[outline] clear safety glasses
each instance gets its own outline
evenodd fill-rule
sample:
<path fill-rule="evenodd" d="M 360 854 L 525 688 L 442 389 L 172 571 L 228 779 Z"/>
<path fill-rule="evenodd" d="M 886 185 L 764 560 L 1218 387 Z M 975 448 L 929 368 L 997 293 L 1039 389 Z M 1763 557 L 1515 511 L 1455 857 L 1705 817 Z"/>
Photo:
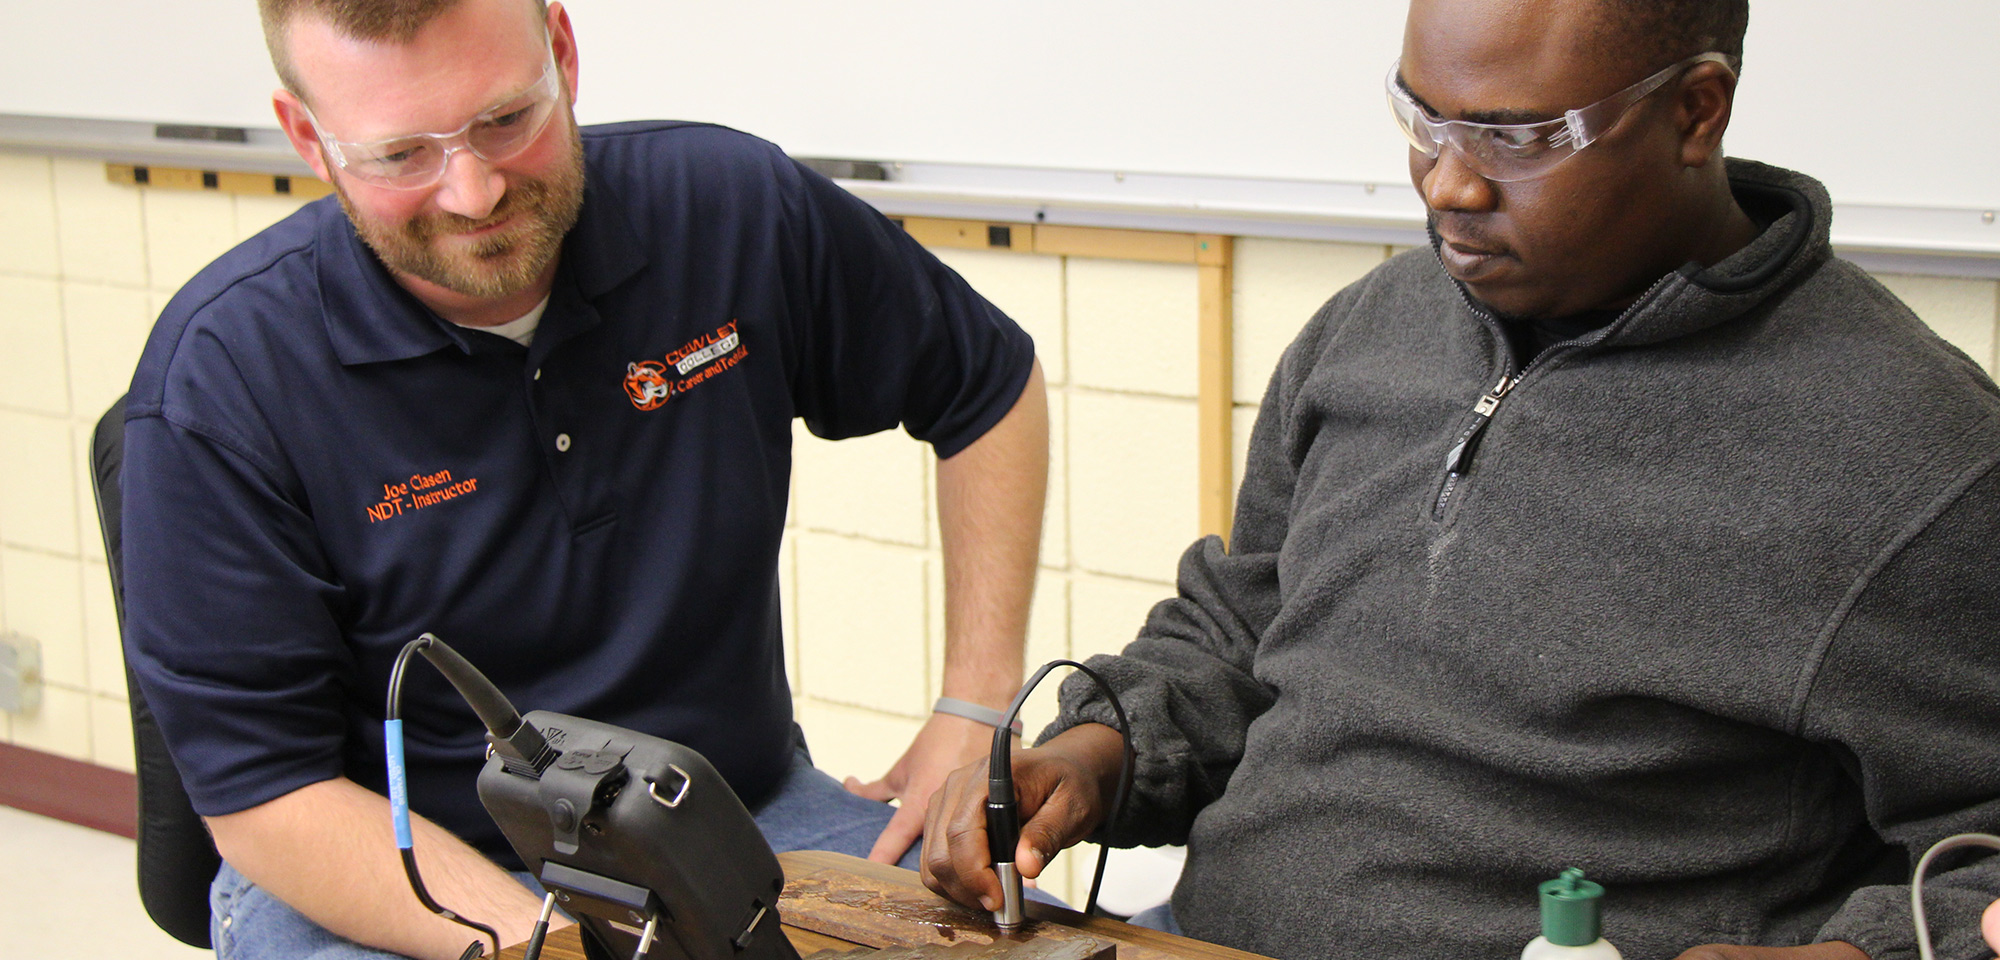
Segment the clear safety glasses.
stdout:
<path fill-rule="evenodd" d="M 449 133 L 421 133 L 368 142 L 339 141 L 328 135 L 308 106 L 305 111 L 327 153 L 340 168 L 361 181 L 393 189 L 421 189 L 439 182 L 454 152 L 464 149 L 489 162 L 501 162 L 518 154 L 537 139 L 555 113 L 562 89 L 558 68 L 552 52 L 541 78 L 533 85 Z"/>
<path fill-rule="evenodd" d="M 1540 177 L 1611 129 L 1630 107 L 1692 67 L 1703 62 L 1719 62 L 1735 70 L 1734 58 L 1718 52 L 1707 52 L 1685 59 L 1595 103 L 1565 112 L 1561 118 L 1532 124 L 1493 124 L 1437 119 L 1418 102 L 1400 79 L 1400 60 L 1393 64 L 1386 80 L 1389 102 L 1399 126 L 1413 148 L 1435 160 L 1446 143 L 1453 147 L 1473 172 L 1493 182 L 1514 182 Z"/>

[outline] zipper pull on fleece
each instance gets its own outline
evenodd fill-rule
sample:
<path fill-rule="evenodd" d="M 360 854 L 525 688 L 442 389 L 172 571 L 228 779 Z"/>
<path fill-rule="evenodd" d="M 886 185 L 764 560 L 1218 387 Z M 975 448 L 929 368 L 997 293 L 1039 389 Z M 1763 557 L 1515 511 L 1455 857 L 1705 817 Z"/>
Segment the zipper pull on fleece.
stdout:
<path fill-rule="evenodd" d="M 1446 473 L 1455 476 L 1466 472 L 1477 441 L 1500 404 L 1519 380 L 1514 376 L 1503 376 L 1493 389 L 1479 399 L 1474 408 L 1475 418 L 1462 433 L 1458 441 L 1447 455 Z"/>
<path fill-rule="evenodd" d="M 1494 411 L 1515 385 L 1519 381 L 1517 377 L 1503 375 L 1501 379 L 1492 390 L 1475 405 L 1474 412 L 1484 417 L 1490 417 Z"/>

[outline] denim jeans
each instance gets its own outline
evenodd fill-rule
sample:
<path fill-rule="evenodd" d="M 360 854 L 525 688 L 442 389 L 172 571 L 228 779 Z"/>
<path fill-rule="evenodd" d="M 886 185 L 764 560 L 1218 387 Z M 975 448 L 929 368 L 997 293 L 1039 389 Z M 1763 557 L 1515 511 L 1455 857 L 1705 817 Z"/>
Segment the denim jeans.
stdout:
<path fill-rule="evenodd" d="M 308 960 L 400 960 L 400 956 L 357 944 L 319 926 L 256 885 L 224 861 L 210 887 L 211 939 L 218 960 L 259 960 L 285 958 Z M 539 897 L 544 892 L 531 874 L 515 871 L 510 874 Z M 482 936 L 469 928 L 465 930 L 467 943 Z"/>
<path fill-rule="evenodd" d="M 1172 912 L 1170 901 L 1144 910 L 1132 916 L 1128 922 L 1133 925 L 1161 931 L 1176 935 L 1184 935 Z"/>
<path fill-rule="evenodd" d="M 211 886 L 211 932 L 218 960 L 397 960 L 397 955 L 366 947 L 331 933 L 243 877 L 225 861 Z M 865 857 L 894 812 L 894 807 L 848 793 L 839 781 L 813 767 L 801 737 L 792 766 L 775 794 L 751 813 L 774 851 L 829 850 Z M 529 873 L 512 874 L 539 897 L 542 890 Z M 901 866 L 915 868 L 920 847 L 914 846 L 903 855 Z M 467 929 L 468 943 L 475 933 Z"/>

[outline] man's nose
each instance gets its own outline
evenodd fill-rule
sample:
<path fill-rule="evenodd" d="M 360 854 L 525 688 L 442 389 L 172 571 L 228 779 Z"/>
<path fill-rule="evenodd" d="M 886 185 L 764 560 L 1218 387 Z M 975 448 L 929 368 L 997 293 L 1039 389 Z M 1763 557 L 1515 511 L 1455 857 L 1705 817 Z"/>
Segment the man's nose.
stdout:
<path fill-rule="evenodd" d="M 1419 186 L 1427 207 L 1434 211 L 1484 212 L 1493 209 L 1497 202 L 1497 191 L 1493 183 L 1474 171 L 1455 147 L 1448 144 L 1440 149 L 1437 157 L 1423 174 Z"/>
<path fill-rule="evenodd" d="M 458 149 L 447 157 L 445 171 L 440 181 L 436 197 L 439 208 L 472 219 L 482 219 L 492 212 L 506 192 L 505 176 L 492 165 L 467 149 Z"/>

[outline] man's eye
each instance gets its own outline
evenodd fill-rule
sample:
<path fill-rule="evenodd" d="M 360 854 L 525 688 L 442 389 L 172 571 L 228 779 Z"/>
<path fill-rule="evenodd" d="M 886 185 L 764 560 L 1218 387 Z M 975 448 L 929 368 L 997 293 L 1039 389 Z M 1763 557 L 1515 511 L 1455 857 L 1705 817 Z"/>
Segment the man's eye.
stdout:
<path fill-rule="evenodd" d="M 430 145 L 420 141 L 404 141 L 406 142 L 386 144 L 371 152 L 365 159 L 370 163 L 383 167 L 400 166 L 421 161 L 423 154 L 430 149 Z"/>
<path fill-rule="evenodd" d="M 483 121 L 483 125 L 492 128 L 503 128 L 520 124 L 527 121 L 535 108 L 529 106 Z"/>
<path fill-rule="evenodd" d="M 1483 138 L 1493 147 L 1512 153 L 1529 154 L 1543 152 L 1549 145 L 1540 130 L 1532 128 L 1509 128 L 1501 127 L 1482 129 Z"/>
<path fill-rule="evenodd" d="M 395 170 L 424 163 L 424 154 L 430 150 L 430 145 L 423 142 L 402 142 L 402 144 L 387 144 L 360 159 L 377 170 Z"/>

